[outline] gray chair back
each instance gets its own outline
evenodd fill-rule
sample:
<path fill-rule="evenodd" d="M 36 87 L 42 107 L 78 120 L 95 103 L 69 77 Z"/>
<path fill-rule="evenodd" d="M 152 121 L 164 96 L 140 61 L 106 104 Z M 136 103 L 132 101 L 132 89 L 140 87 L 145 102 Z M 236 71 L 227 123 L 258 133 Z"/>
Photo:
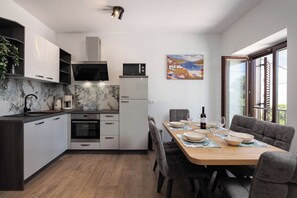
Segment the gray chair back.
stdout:
<path fill-rule="evenodd" d="M 257 165 L 253 178 L 249 195 L 249 198 L 270 198 L 274 197 L 281 198 L 292 198 L 297 196 L 297 158 L 296 154 L 285 152 L 267 152 L 262 154 Z"/>
<path fill-rule="evenodd" d="M 187 115 L 189 112 L 189 110 L 187 109 L 170 109 L 169 114 L 169 119 L 170 121 L 174 121 L 187 120 Z"/>
<path fill-rule="evenodd" d="M 230 129 L 234 131 L 248 133 L 254 135 L 255 139 L 259 140 L 271 145 L 275 146 L 284 150 L 289 151 L 295 132 L 294 128 L 290 126 L 279 125 L 279 124 L 263 121 L 257 120 L 256 118 L 238 115 L 235 115 L 232 120 L 231 124 Z"/>
<path fill-rule="evenodd" d="M 153 122 L 156 126 L 156 123 L 154 117 L 153 117 L 149 115 L 148 116 L 148 123 L 149 121 L 153 121 Z"/>
<path fill-rule="evenodd" d="M 149 120 L 149 127 L 151 134 L 151 135 L 154 145 L 156 156 L 157 161 L 159 166 L 159 168 L 162 174 L 166 177 L 168 176 L 169 169 L 168 166 L 165 152 L 162 140 L 159 132 L 157 128 L 152 120 Z"/>

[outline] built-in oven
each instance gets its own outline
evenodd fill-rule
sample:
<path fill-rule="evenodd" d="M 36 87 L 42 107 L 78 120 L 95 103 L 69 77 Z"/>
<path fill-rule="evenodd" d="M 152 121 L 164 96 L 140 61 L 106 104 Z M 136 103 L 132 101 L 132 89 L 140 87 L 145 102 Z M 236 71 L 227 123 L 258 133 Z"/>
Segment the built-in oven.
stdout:
<path fill-rule="evenodd" d="M 85 113 L 87 114 L 72 114 L 71 117 L 71 141 L 74 142 L 96 142 L 100 140 L 100 114 L 89 114 Z"/>

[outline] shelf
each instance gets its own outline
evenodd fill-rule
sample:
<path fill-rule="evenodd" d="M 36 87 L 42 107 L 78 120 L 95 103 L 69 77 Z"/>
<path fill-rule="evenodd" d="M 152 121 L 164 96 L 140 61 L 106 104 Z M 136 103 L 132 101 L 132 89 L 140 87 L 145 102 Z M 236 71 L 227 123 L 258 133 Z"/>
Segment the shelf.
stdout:
<path fill-rule="evenodd" d="M 10 57 L 8 60 L 7 71 L 6 76 L 17 77 L 24 77 L 24 51 L 25 41 L 24 43 L 25 37 L 25 31 L 24 26 L 14 21 L 13 21 L 3 18 L 0 17 L 0 36 L 2 36 L 5 38 L 18 48 L 19 54 L 19 66 L 15 67 L 15 72 L 16 73 L 12 74 L 8 72 L 11 71 L 12 64 L 12 60 Z"/>
<path fill-rule="evenodd" d="M 70 66 L 71 63 L 65 60 L 61 59 L 60 60 L 60 61 L 66 64 L 69 64 Z"/>
<path fill-rule="evenodd" d="M 60 70 L 60 74 L 66 74 L 70 75 L 70 72 L 64 71 L 65 70 Z"/>

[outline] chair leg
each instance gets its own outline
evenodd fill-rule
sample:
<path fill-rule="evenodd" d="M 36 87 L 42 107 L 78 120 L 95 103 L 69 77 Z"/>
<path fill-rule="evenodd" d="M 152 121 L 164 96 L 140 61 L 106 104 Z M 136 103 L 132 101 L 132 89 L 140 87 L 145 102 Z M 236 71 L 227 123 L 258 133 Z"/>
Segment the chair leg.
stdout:
<path fill-rule="evenodd" d="M 172 189 L 173 183 L 173 179 L 168 179 L 167 185 L 166 198 L 171 198 Z"/>
<path fill-rule="evenodd" d="M 157 167 L 157 160 L 155 158 L 154 166 L 153 167 L 153 171 L 155 171 Z"/>
<path fill-rule="evenodd" d="M 160 170 L 159 175 L 158 181 L 157 192 L 160 193 L 161 191 L 161 189 L 164 182 L 165 178 L 161 172 Z"/>
<path fill-rule="evenodd" d="M 208 197 L 207 191 L 207 187 L 205 183 L 204 178 L 200 177 L 199 179 L 198 177 L 199 187 L 199 193 L 198 195 L 205 198 Z"/>
<path fill-rule="evenodd" d="M 193 178 L 188 179 L 190 180 L 191 187 L 191 191 L 194 192 L 196 191 L 195 182 Z"/>

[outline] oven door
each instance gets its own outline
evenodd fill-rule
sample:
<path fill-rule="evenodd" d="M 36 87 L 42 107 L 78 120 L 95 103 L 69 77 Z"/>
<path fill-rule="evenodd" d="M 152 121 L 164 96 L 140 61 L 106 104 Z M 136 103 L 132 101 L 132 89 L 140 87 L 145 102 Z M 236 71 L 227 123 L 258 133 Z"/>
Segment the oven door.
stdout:
<path fill-rule="evenodd" d="M 100 121 L 98 120 L 72 120 L 71 123 L 71 139 L 100 139 Z"/>

